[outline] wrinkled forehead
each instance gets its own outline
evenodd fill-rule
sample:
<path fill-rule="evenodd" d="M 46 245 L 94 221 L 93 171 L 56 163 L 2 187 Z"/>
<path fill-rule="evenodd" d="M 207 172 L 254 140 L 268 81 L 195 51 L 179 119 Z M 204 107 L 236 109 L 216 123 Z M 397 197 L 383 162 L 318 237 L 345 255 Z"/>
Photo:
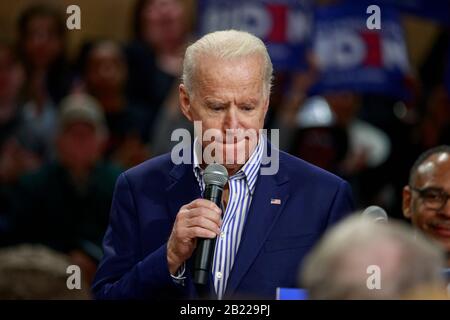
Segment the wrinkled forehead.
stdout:
<path fill-rule="evenodd" d="M 450 153 L 443 152 L 431 156 L 418 167 L 416 175 L 416 185 L 421 188 L 432 187 L 438 187 L 443 188 L 450 192 Z"/>
<path fill-rule="evenodd" d="M 236 85 L 252 81 L 253 82 L 257 81 L 262 84 L 264 80 L 264 61 L 260 54 L 254 54 L 246 56 L 229 58 L 224 58 L 211 55 L 199 55 L 194 72 L 194 82 L 199 85 L 215 84 L 224 83 L 231 84 L 232 82 Z"/>

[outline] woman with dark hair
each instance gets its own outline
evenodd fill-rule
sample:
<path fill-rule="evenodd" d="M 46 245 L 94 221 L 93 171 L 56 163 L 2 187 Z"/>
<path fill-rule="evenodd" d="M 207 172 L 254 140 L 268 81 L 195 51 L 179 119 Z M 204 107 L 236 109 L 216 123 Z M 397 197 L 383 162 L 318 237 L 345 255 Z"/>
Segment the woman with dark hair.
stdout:
<path fill-rule="evenodd" d="M 40 138 L 46 147 L 44 153 L 48 156 L 55 125 L 56 113 L 55 107 L 59 102 L 69 91 L 72 79 L 68 63 L 65 57 L 65 24 L 58 11 L 54 8 L 42 5 L 37 5 L 28 8 L 23 12 L 18 21 L 18 51 L 25 68 L 26 79 L 22 96 L 25 104 L 23 110 L 25 120 L 32 133 Z"/>
<path fill-rule="evenodd" d="M 105 114 L 106 122 L 109 132 L 105 153 L 105 157 L 124 168 L 128 168 L 137 165 L 149 157 L 148 151 L 145 145 L 148 141 L 149 135 L 148 121 L 145 109 L 132 104 L 125 94 L 125 86 L 128 80 L 128 70 L 122 47 L 116 42 L 109 40 L 95 40 L 84 45 L 79 59 L 80 89 L 93 96 L 99 103 Z"/>
<path fill-rule="evenodd" d="M 22 60 L 24 61 L 29 83 L 28 91 L 29 95 L 38 94 L 32 90 L 41 89 L 46 92 L 56 105 L 69 91 L 71 78 L 69 71 L 69 67 L 65 55 L 65 26 L 63 18 L 55 8 L 39 5 L 26 9 L 19 18 L 18 27 L 19 34 L 18 47 Z M 42 88 L 37 88 L 32 86 L 37 84 L 39 78 L 43 78 Z"/>
<path fill-rule="evenodd" d="M 130 100 L 135 104 L 144 105 L 150 114 L 150 118 L 154 120 L 161 106 L 167 102 L 174 91 L 173 88 L 177 86 L 182 70 L 182 60 L 190 29 L 186 2 L 178 0 L 139 0 L 135 8 L 133 25 L 134 33 L 134 40 L 128 45 L 126 52 L 129 68 L 129 80 L 127 90 Z M 149 126 L 153 125 L 151 120 Z"/>

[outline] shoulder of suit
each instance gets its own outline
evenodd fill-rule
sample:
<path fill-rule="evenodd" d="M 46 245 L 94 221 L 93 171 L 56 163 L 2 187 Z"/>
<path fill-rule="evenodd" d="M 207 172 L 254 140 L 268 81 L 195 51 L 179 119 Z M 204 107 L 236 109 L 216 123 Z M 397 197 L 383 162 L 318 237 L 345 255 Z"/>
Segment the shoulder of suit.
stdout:
<path fill-rule="evenodd" d="M 318 182 L 328 184 L 340 184 L 345 181 L 336 175 L 314 165 L 280 150 L 279 155 L 279 162 L 281 173 L 288 175 L 291 181 L 302 183 L 306 181 L 313 182 Z M 169 176 L 170 170 L 171 172 L 175 165 L 171 160 L 170 153 L 168 153 L 163 155 L 152 158 L 134 167 L 129 169 L 123 173 L 127 178 L 128 180 L 137 181 L 146 180 L 147 182 L 154 181 L 162 184 Z"/>
<path fill-rule="evenodd" d="M 126 176 L 127 180 L 136 181 L 145 179 L 146 180 L 150 179 L 153 181 L 163 182 L 160 180 L 168 177 L 170 172 L 175 165 L 171 160 L 170 153 L 168 153 L 150 159 L 145 161 L 140 164 L 125 171 L 122 175 Z"/>

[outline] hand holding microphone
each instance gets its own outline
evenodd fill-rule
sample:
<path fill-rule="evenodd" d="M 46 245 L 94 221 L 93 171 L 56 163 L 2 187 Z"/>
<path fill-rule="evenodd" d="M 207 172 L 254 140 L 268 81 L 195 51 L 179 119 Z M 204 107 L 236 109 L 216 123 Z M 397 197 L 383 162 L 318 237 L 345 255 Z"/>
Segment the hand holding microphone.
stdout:
<path fill-rule="evenodd" d="M 204 198 L 212 202 L 219 207 L 221 206 L 223 189 L 228 180 L 228 173 L 225 167 L 219 164 L 211 164 L 205 169 L 204 176 L 205 187 Z M 194 264 L 194 283 L 204 285 L 207 283 L 214 254 L 215 244 L 215 237 L 212 239 L 199 239 L 197 246 Z M 219 233 L 220 235 L 220 228 Z"/>
<path fill-rule="evenodd" d="M 226 169 L 222 166 L 217 164 L 211 164 L 205 169 L 204 176 L 205 188 L 204 199 L 197 199 L 181 207 L 177 215 L 167 246 L 167 257 L 170 274 L 175 274 L 184 262 L 191 257 L 196 247 L 197 248 L 195 260 L 194 282 L 204 284 L 207 279 L 210 269 L 216 236 L 220 234 L 220 229 L 222 222 L 220 205 L 221 201 L 223 188 L 227 182 L 228 176 Z"/>

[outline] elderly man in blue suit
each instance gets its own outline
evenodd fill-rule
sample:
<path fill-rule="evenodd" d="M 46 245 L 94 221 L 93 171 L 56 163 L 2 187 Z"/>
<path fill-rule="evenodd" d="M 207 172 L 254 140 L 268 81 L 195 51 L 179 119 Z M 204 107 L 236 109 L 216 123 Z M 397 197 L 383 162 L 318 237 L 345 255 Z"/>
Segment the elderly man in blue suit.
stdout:
<path fill-rule="evenodd" d="M 275 298 L 276 287 L 295 287 L 298 268 L 303 258 L 329 226 L 352 210 L 351 192 L 347 183 L 338 177 L 274 148 L 261 133 L 268 108 L 272 75 L 272 65 L 265 46 L 261 40 L 245 32 L 230 30 L 207 34 L 189 47 L 186 51 L 183 68 L 183 82 L 178 89 L 181 111 L 191 122 L 200 121 L 203 130 L 213 130 L 216 134 L 215 139 L 202 139 L 197 129 L 190 163 L 175 164 L 170 154 L 155 158 L 125 172 L 118 179 L 113 200 L 109 225 L 104 240 L 104 257 L 98 269 L 93 286 L 95 297 L 102 299 L 198 299 L 201 290 L 193 281 L 193 255 L 199 238 L 216 238 L 216 243 L 208 286 L 209 298 L 225 299 L 248 298 Z M 223 204 L 220 208 L 210 201 L 201 198 L 205 186 L 203 179 L 205 151 L 212 148 L 215 162 L 219 155 L 230 177 L 223 193 Z M 268 170 L 267 163 L 263 160 L 269 149 L 277 150 L 270 155 L 276 155 L 277 170 Z M 240 133 L 254 130 L 256 140 Z M 231 134 L 232 139 L 224 139 Z"/>

